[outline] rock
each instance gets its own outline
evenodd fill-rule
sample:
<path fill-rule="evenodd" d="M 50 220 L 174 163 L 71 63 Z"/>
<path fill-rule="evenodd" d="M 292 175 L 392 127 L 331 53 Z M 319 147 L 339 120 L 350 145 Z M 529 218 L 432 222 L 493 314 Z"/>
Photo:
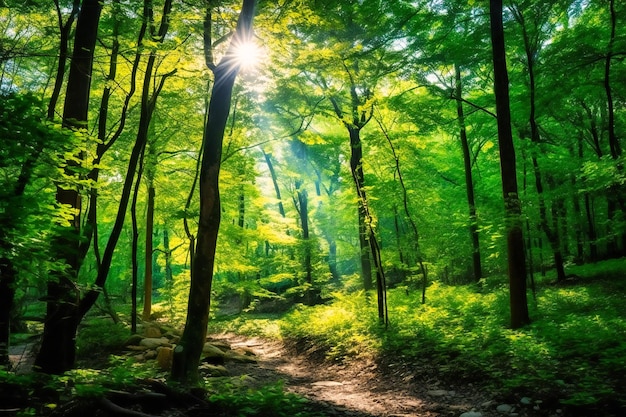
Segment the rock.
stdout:
<path fill-rule="evenodd" d="M 147 338 L 160 338 L 163 336 L 161 331 L 157 326 L 153 325 L 148 325 L 145 329 L 144 333 Z"/>
<path fill-rule="evenodd" d="M 224 357 L 224 359 L 230 361 L 238 363 L 256 363 L 257 359 L 251 356 L 243 355 L 237 353 L 232 351 L 228 351 L 230 352 L 223 353 Z"/>
<path fill-rule="evenodd" d="M 531 405 L 532 403 L 532 399 L 528 397 L 523 397 L 520 399 L 520 403 L 523 405 Z"/>
<path fill-rule="evenodd" d="M 145 360 L 151 360 L 156 358 L 157 356 L 157 351 L 155 350 L 149 350 L 145 352 L 144 356 Z"/>
<path fill-rule="evenodd" d="M 170 347 L 166 347 L 164 346 L 157 349 L 157 363 L 160 368 L 167 371 L 171 369 L 173 357 L 173 349 Z"/>
<path fill-rule="evenodd" d="M 218 347 L 208 342 L 204 344 L 202 352 L 205 357 L 209 357 L 214 356 L 223 357 L 224 355 L 224 351 Z"/>
<path fill-rule="evenodd" d="M 234 352 L 241 355 L 248 356 L 256 356 L 256 354 L 251 348 L 245 347 L 239 347 L 241 348 L 234 349 L 233 352 Z"/>
<path fill-rule="evenodd" d="M 470 412 L 465 412 L 460 415 L 460 417 L 482 417 L 482 413 L 481 412 L 473 411 L 468 411 Z"/>
<path fill-rule="evenodd" d="M 428 395 L 437 397 L 440 396 L 444 396 L 448 395 L 448 391 L 446 390 L 431 390 L 427 391 L 427 393 Z"/>
<path fill-rule="evenodd" d="M 218 348 L 224 352 L 231 350 L 231 347 L 227 342 L 219 340 L 209 340 L 208 343 Z"/>
<path fill-rule="evenodd" d="M 134 345 L 138 345 L 144 337 L 138 334 L 133 334 L 124 342 L 124 346 Z"/>
<path fill-rule="evenodd" d="M 343 384 L 344 383 L 333 381 L 318 381 L 311 384 L 312 386 L 321 387 L 325 387 L 342 386 Z"/>
<path fill-rule="evenodd" d="M 164 337 L 160 337 L 162 338 L 145 338 L 141 340 L 140 345 L 148 347 L 150 349 L 155 349 L 158 347 L 165 346 L 170 347 L 172 346 L 168 339 Z"/>
<path fill-rule="evenodd" d="M 205 374 L 213 377 L 228 376 L 229 374 L 228 370 L 223 366 L 217 365 L 213 365 L 206 363 L 199 365 L 199 370 Z"/>
<path fill-rule="evenodd" d="M 496 408 L 497 412 L 505 414 L 512 412 L 513 408 L 511 405 L 507 404 L 501 404 Z"/>
<path fill-rule="evenodd" d="M 144 351 L 145 351 L 149 349 L 147 346 L 129 345 L 131 346 L 126 346 L 126 349 L 133 351 L 139 351 L 137 352 Z"/>
<path fill-rule="evenodd" d="M 225 361 L 225 354 L 222 350 L 215 346 L 209 343 L 205 343 L 203 349 L 203 357 L 202 361 L 210 364 L 217 365 L 222 365 Z"/>

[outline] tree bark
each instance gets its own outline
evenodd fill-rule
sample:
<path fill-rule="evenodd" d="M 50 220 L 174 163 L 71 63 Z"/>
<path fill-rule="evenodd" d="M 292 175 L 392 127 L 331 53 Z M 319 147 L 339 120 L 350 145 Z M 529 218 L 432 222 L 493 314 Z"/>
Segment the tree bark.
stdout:
<path fill-rule="evenodd" d="M 478 282 L 482 277 L 481 255 L 474 193 L 474 186 L 472 174 L 472 162 L 470 149 L 466 129 L 462 98 L 462 92 L 461 71 L 459 66 L 455 64 L 455 78 L 457 113 L 461 144 L 463 156 L 466 190 L 469 213 L 469 229 L 473 250 L 472 254 L 474 278 Z"/>
<path fill-rule="evenodd" d="M 524 245 L 521 221 L 521 203 L 519 199 L 516 172 L 516 160 L 511 127 L 509 86 L 504 37 L 502 0 L 490 0 L 490 23 L 494 73 L 494 90 L 496 102 L 500 161 L 506 226 L 511 323 L 511 327 L 515 329 L 522 327 L 530 322 L 528 311 L 526 288 L 526 271 Z"/>
<path fill-rule="evenodd" d="M 279 212 L 284 219 L 286 216 L 281 196 L 280 190 L 277 179 L 276 173 L 271 159 L 271 155 L 262 150 L 266 163 L 268 167 L 274 188 L 278 202 L 278 206 Z"/>
<path fill-rule="evenodd" d="M 221 206 L 219 190 L 219 179 L 224 131 L 229 114 L 233 87 L 240 66 L 233 58 L 233 52 L 237 42 L 244 42 L 249 40 L 252 34 L 252 26 L 256 0 L 243 0 L 236 31 L 224 58 L 213 68 L 214 80 L 204 132 L 202 158 L 199 182 L 200 194 L 200 216 L 197 237 L 197 246 L 192 264 L 190 289 L 185 327 L 181 340 L 174 352 L 171 376 L 174 380 L 185 383 L 195 382 L 198 378 L 198 366 L 207 331 L 217 239 L 221 216 Z M 210 34 L 205 34 L 205 42 L 210 41 Z M 205 31 L 211 26 L 205 22 Z"/>
<path fill-rule="evenodd" d="M 62 13 L 59 5 L 59 1 L 55 0 L 55 6 L 57 13 L 60 33 L 59 52 L 55 82 L 48 106 L 47 115 L 48 119 L 52 120 L 55 114 L 56 106 L 61 91 L 65 73 L 68 55 L 68 48 L 70 33 L 76 17 L 79 11 L 80 5 L 80 0 L 73 0 L 73 5 L 67 20 L 64 24 L 62 21 Z"/>
<path fill-rule="evenodd" d="M 313 281 L 312 276 L 311 251 L 311 246 L 309 230 L 308 211 L 308 197 L 306 189 L 302 188 L 302 180 L 296 180 L 295 186 L 296 188 L 296 195 L 294 199 L 300 219 L 302 234 L 302 240 L 304 252 L 304 257 L 303 261 L 305 273 L 305 282 L 312 286 Z M 313 296 L 312 287 L 308 287 L 305 302 L 311 306 L 313 302 L 312 298 Z"/>
<path fill-rule="evenodd" d="M 131 266 L 132 270 L 131 289 L 131 332 L 136 334 L 137 328 L 137 311 L 138 275 L 138 246 L 139 236 L 137 216 L 137 203 L 143 170 L 144 162 L 144 150 L 142 152 L 137 173 L 137 178 L 133 191 L 130 211 L 131 215 L 131 222 L 132 226 L 131 230 Z M 134 171 L 132 175 L 134 176 Z"/>
<path fill-rule="evenodd" d="M 153 284 L 153 244 L 154 222 L 155 198 L 154 175 L 154 171 L 156 164 L 153 146 L 148 145 L 148 155 L 146 163 L 146 175 L 147 195 L 146 218 L 145 244 L 144 261 L 144 302 L 142 316 L 143 321 L 149 321 L 151 313 Z"/>
<path fill-rule="evenodd" d="M 359 198 L 358 203 L 358 217 L 361 270 L 364 288 L 367 292 L 373 288 L 372 268 L 370 255 L 371 250 L 366 222 L 367 221 L 366 208 L 367 201 L 364 189 L 365 185 L 362 163 L 363 154 L 360 136 L 360 129 L 353 127 L 348 127 L 350 139 L 351 154 L 350 159 L 350 167 Z"/>
<path fill-rule="evenodd" d="M 73 187 L 68 189 L 58 185 L 56 199 L 59 204 L 70 207 L 74 212 L 70 227 L 58 237 L 56 258 L 64 261 L 67 270 L 55 280 L 49 282 L 46 320 L 40 350 L 35 361 L 35 367 L 46 373 L 59 374 L 74 367 L 75 358 L 75 336 L 79 321 L 78 314 L 79 293 L 73 281 L 77 276 L 82 259 L 79 255 L 81 197 L 78 189 Z M 63 116 L 64 127 L 75 129 L 87 128 L 89 100 L 93 59 L 102 5 L 99 0 L 83 0 L 77 22 L 74 46 L 67 86 Z"/>

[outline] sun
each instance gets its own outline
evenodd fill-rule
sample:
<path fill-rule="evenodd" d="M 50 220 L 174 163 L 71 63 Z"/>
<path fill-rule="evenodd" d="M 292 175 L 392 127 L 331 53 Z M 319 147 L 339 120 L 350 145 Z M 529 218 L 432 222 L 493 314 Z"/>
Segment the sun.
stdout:
<path fill-rule="evenodd" d="M 242 70 L 251 69 L 255 67 L 259 64 L 261 57 L 261 51 L 258 45 L 253 41 L 248 41 L 236 44 L 235 46 L 234 53 L 234 58 L 236 62 Z"/>

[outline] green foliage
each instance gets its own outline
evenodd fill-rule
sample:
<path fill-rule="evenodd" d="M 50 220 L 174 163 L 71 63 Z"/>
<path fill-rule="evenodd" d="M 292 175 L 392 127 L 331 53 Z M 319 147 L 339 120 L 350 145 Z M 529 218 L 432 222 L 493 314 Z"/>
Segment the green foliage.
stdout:
<path fill-rule="evenodd" d="M 109 364 L 107 368 L 101 370 L 95 369 L 77 369 L 67 372 L 62 376 L 58 377 L 58 381 L 65 390 L 69 390 L 72 396 L 87 397 L 98 397 L 112 389 L 123 390 L 135 386 L 137 381 L 142 378 L 154 377 L 155 370 L 153 366 L 144 363 L 140 363 L 130 358 L 111 356 L 109 360 Z"/>
<path fill-rule="evenodd" d="M 258 388 L 250 388 L 245 384 L 247 377 L 243 376 L 241 380 L 229 381 L 213 378 L 205 380 L 205 384 L 210 393 L 209 401 L 217 406 L 225 415 L 243 417 L 264 416 L 289 417 L 293 416 L 300 417 L 315 415 L 306 410 L 305 406 L 308 400 L 290 393 L 286 393 L 281 382 L 272 385 L 268 385 Z"/>
<path fill-rule="evenodd" d="M 101 319 L 92 319 L 85 322 L 79 329 L 76 343 L 77 345 L 77 351 L 79 355 L 86 356 L 90 355 L 94 350 L 100 350 L 109 351 L 121 347 L 128 336 L 128 328 L 121 324 L 116 324 L 106 317 Z"/>
<path fill-rule="evenodd" d="M 433 283 L 428 287 L 426 304 L 421 304 L 419 295 L 399 288 L 389 292 L 390 326 L 386 332 L 377 325 L 373 308 L 363 294 L 336 295 L 333 304 L 308 308 L 298 308 L 280 320 L 282 336 L 310 352 L 321 352 L 329 360 L 348 360 L 367 355 L 376 355 L 402 361 L 407 368 L 422 369 L 424 363 L 430 364 L 440 375 L 453 381 L 479 381 L 493 385 L 493 389 L 504 394 L 515 391 L 540 397 L 557 398 L 567 405 L 587 405 L 614 400 L 616 393 L 623 395 L 623 376 L 626 372 L 626 318 L 623 309 L 626 286 L 622 259 L 597 265 L 597 270 L 587 267 L 578 268 L 576 272 L 585 277 L 583 282 L 559 286 L 545 285 L 539 289 L 536 306 L 532 310 L 533 324 L 519 330 L 508 330 L 508 291 L 503 284 L 488 289 L 486 284 L 454 287 Z"/>

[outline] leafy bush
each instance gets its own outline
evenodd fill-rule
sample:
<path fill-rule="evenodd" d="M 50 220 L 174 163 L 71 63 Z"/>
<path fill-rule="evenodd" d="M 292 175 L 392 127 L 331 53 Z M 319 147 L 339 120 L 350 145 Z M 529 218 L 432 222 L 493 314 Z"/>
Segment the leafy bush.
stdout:
<path fill-rule="evenodd" d="M 217 406 L 224 415 L 243 417 L 255 416 L 282 417 L 295 417 L 314 416 L 305 407 L 308 400 L 293 394 L 284 392 L 282 382 L 254 389 L 247 387 L 244 380 L 240 381 L 228 381 L 212 378 L 205 381 L 206 386 L 211 393 L 208 400 Z"/>
<path fill-rule="evenodd" d="M 626 373 L 626 317 L 623 309 L 626 287 L 622 261 L 574 270 L 582 279 L 564 286 L 544 285 L 538 289 L 536 305 L 530 307 L 533 323 L 521 330 L 508 329 L 509 309 L 508 290 L 500 284 L 488 289 L 489 285 L 449 286 L 434 283 L 428 288 L 426 305 L 420 303 L 420 293 L 408 294 L 405 289 L 390 290 L 388 295 L 390 326 L 386 331 L 377 324 L 374 302 L 361 293 L 335 294 L 333 304 L 308 308 L 297 308 L 280 320 L 281 334 L 307 352 L 318 353 L 331 360 L 346 360 L 365 355 L 376 355 L 381 359 L 390 358 L 421 370 L 426 362 L 439 374 L 453 381 L 465 380 L 491 384 L 493 389 L 502 393 L 522 392 L 526 395 L 559 399 L 563 405 L 584 405 L 614 402 L 626 397 L 623 386 Z"/>

